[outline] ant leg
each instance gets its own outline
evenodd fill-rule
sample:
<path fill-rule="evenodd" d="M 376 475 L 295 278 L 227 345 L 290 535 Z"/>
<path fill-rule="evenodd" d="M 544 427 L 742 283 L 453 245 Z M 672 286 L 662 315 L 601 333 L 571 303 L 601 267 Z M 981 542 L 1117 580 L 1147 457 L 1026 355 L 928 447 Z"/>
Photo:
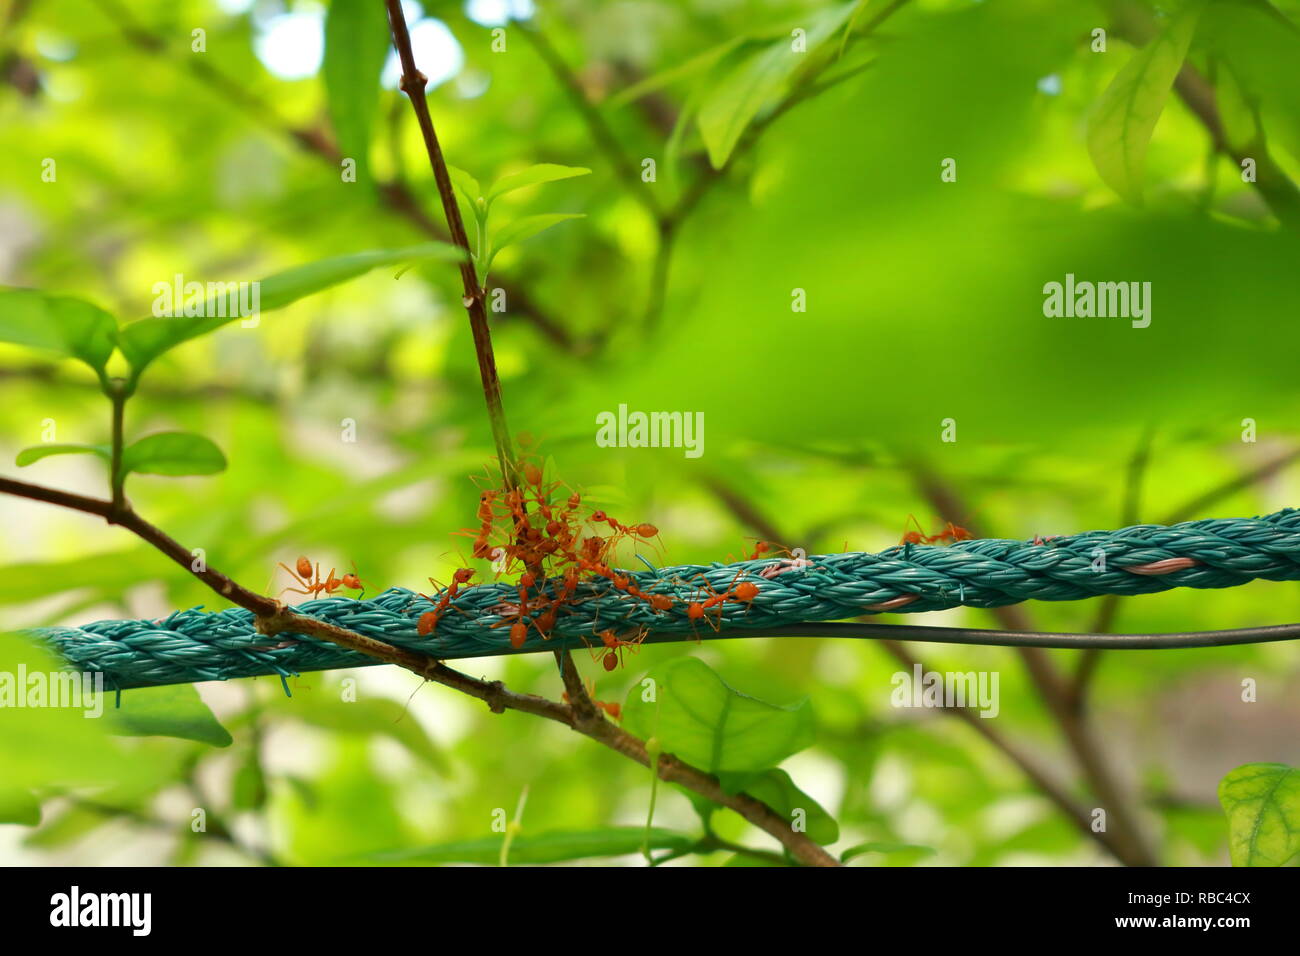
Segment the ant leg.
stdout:
<path fill-rule="evenodd" d="M 311 582 L 306 581 L 292 569 L 287 566 L 283 562 L 279 562 L 278 566 L 286 571 L 293 579 L 297 583 L 301 585 L 305 588 L 311 588 Z M 301 593 L 312 593 L 309 591 L 305 591 Z M 284 590 L 290 590 L 288 587 Z"/>

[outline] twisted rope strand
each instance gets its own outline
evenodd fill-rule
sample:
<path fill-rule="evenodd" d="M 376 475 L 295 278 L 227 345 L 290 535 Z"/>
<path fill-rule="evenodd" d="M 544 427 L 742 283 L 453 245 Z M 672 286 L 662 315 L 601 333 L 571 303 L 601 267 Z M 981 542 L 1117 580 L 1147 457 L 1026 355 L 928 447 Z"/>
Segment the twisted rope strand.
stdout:
<path fill-rule="evenodd" d="M 1002 632 L 963 631 L 973 638 L 953 637 L 952 630 L 889 626 L 816 624 L 888 611 L 916 613 L 963 606 L 989 608 L 1031 600 L 1078 600 L 1107 594 L 1138 595 L 1178 588 L 1224 588 L 1255 580 L 1300 580 L 1300 510 L 1287 509 L 1265 517 L 1198 520 L 1168 526 L 1146 525 L 1031 541 L 977 539 L 948 546 L 902 545 L 877 553 L 852 552 L 795 559 L 782 557 L 725 564 L 687 565 L 626 573 L 645 593 L 671 596 L 673 609 L 660 612 L 601 581 L 581 583 L 546 640 L 533 627 L 521 648 L 510 645 L 509 628 L 518 613 L 518 587 L 502 582 L 463 587 L 430 636 L 417 634 L 417 619 L 437 603 L 403 588 L 392 588 L 367 601 L 335 597 L 303 602 L 296 611 L 403 648 L 446 659 L 531 653 L 581 645 L 599 630 L 629 631 L 645 628 L 649 643 L 718 637 L 886 635 L 900 639 L 995 644 L 1028 644 L 1031 639 Z M 104 672 L 107 686 L 121 688 L 276 674 L 283 677 L 313 670 L 372 665 L 374 659 L 306 635 L 268 637 L 255 630 L 253 613 L 240 608 L 209 612 L 194 607 L 158 620 L 101 621 L 81 627 L 50 627 L 33 631 L 79 670 Z M 1286 627 L 1168 636 L 1170 643 L 1122 635 L 1035 635 L 1036 646 L 1200 646 L 1288 639 L 1298 636 Z M 739 580 L 753 581 L 759 592 L 750 604 L 727 600 L 710 610 L 703 622 L 688 619 L 685 604 L 728 591 Z M 558 581 L 540 583 L 537 593 L 554 596 Z"/>

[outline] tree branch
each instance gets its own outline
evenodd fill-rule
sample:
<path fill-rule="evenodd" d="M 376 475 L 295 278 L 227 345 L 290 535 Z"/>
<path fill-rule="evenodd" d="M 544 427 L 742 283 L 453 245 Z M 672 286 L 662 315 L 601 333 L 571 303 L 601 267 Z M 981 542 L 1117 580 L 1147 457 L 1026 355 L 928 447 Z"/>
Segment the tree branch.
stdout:
<path fill-rule="evenodd" d="M 652 764 L 643 741 L 613 724 L 593 707 L 578 707 L 508 690 L 501 681 L 487 682 L 470 677 L 430 658 L 285 609 L 272 617 L 259 620 L 259 630 L 267 634 L 290 633 L 313 635 L 389 663 L 397 664 L 423 677 L 484 701 L 495 714 L 510 708 L 558 722 L 650 768 Z M 795 832 L 783 817 L 767 805 L 743 793 L 734 795 L 725 792 L 716 778 L 669 754 L 659 757 L 658 774 L 663 781 L 679 784 L 733 811 L 779 840 L 799 862 L 814 866 L 838 866 L 838 862 L 804 834 Z M 566 684 L 576 683 L 576 691 L 570 690 L 571 701 L 587 698 L 569 658 L 563 668 Z"/>
<path fill-rule="evenodd" d="M 108 500 L 89 497 L 36 485 L 0 476 L 0 492 L 56 505 L 100 517 L 109 523 L 129 530 L 164 554 L 229 601 L 258 615 L 275 614 L 282 606 L 279 602 L 245 588 L 205 563 L 202 570 L 195 570 L 193 553 L 137 514 L 126 500 L 118 506 Z"/>
<path fill-rule="evenodd" d="M 1144 431 L 1130 459 L 1126 473 L 1125 493 L 1120 515 L 1120 527 L 1128 527 L 1137 523 L 1140 510 L 1142 480 L 1149 464 L 1154 432 L 1149 426 Z M 1068 703 L 1077 713 L 1085 707 L 1090 684 L 1101 661 L 1099 649 L 1088 649 L 1080 656 L 1068 694 Z M 1102 600 L 1090 630 L 1097 632 L 1108 632 L 1112 629 L 1119 607 L 1119 595 L 1105 595 Z"/>
<path fill-rule="evenodd" d="M 1276 474 L 1300 457 L 1300 449 L 1294 449 L 1205 492 L 1170 513 L 1158 523 L 1169 525 L 1193 518 L 1228 497 Z M 1072 706 L 1078 709 L 1086 707 L 1088 688 L 1100 663 L 1099 647 L 1085 651 L 1075 672 L 1070 696 Z M 1097 614 L 1090 629 L 1094 632 L 1108 632 L 1112 629 L 1122 601 L 1119 595 L 1106 595 L 1101 600 Z M 1132 524 L 1137 522 L 1137 508 L 1134 502 L 1131 511 L 1126 509 L 1124 524 Z"/>
<path fill-rule="evenodd" d="M 1123 847 L 1117 845 L 1108 832 L 1093 830 L 1089 812 L 1030 757 L 993 728 L 990 721 L 979 716 L 976 711 L 967 706 L 944 709 L 964 722 L 1015 764 L 1030 781 L 1076 825 L 1080 832 L 1098 842 L 1117 858 L 1123 859 Z M 922 663 L 909 653 L 903 644 L 887 639 L 881 645 L 910 671 Z"/>
<path fill-rule="evenodd" d="M 643 204 L 656 220 L 662 219 L 662 210 L 654 193 L 645 187 L 637 173 L 633 162 L 625 152 L 603 115 L 589 99 L 575 75 L 538 27 L 520 23 L 517 28 L 534 48 L 581 116 L 598 148 L 604 153 L 616 175 L 623 183 L 630 195 Z"/>
<path fill-rule="evenodd" d="M 209 64 L 202 56 L 188 56 L 182 61 L 193 76 L 242 111 L 268 131 L 289 138 L 295 146 L 315 155 L 337 168 L 342 156 L 333 142 L 318 129 L 297 128 L 280 115 L 273 106 Z M 572 354 L 583 354 L 588 348 L 587 343 L 577 342 L 569 332 L 523 292 L 498 277 L 495 281 L 505 292 L 512 309 L 529 321 L 553 344 Z M 400 180 L 375 182 L 376 193 L 387 207 L 407 220 L 423 233 L 445 242 L 449 237 L 425 212 L 411 190 Z M 164 37 L 144 27 L 116 0 L 96 0 L 126 39 L 138 48 L 153 55 L 164 56 L 169 48 Z"/>
<path fill-rule="evenodd" d="M 1097 833 L 1092 830 L 1085 810 L 1070 797 L 1065 789 L 1002 736 L 987 726 L 988 721 L 960 708 L 953 708 L 953 715 L 968 722 L 992 745 L 1010 759 L 1073 821 L 1122 861 L 1125 857 L 1125 847 L 1106 833 Z M 872 631 L 889 630 L 876 636 L 886 636 L 884 645 L 895 657 L 911 666 L 917 662 L 904 646 L 891 638 L 916 639 L 917 632 L 948 631 L 956 629 L 882 625 L 871 622 L 855 622 L 851 627 L 868 629 Z M 742 496 L 724 487 L 714 490 L 742 521 L 754 509 L 737 506 L 745 504 Z M 963 513 L 955 501 L 949 500 L 945 502 L 950 514 Z M 1010 632 L 1000 632 L 1000 636 L 1012 642 L 1019 642 L 1014 629 Z M 935 484 L 935 494 L 950 498 L 946 489 Z M 827 625 L 813 625 L 814 630 Z M 769 525 L 768 532 L 776 530 Z M 897 633 L 906 630 L 907 634 Z"/>
<path fill-rule="evenodd" d="M 189 551 L 129 509 L 117 513 L 110 502 L 0 477 L 0 492 L 36 500 L 99 516 L 132 532 L 167 555 L 223 597 L 257 614 L 257 629 L 264 634 L 294 633 L 326 640 L 381 661 L 403 667 L 424 678 L 482 700 L 495 714 L 511 709 L 559 722 L 648 767 L 650 760 L 643 741 L 609 722 L 594 706 L 582 710 L 535 695 L 512 692 L 501 681 L 484 682 L 452 669 L 435 659 L 293 611 L 273 599 L 248 590 L 209 566 L 195 571 Z M 805 835 L 794 831 L 787 820 L 765 804 L 744 794 L 728 794 L 714 777 L 668 754 L 659 759 L 658 772 L 662 780 L 683 786 L 735 812 L 776 838 L 798 861 L 811 866 L 838 866 L 838 862 Z M 571 693 L 572 700 L 588 699 L 579 681 L 580 697 Z M 576 681 L 576 669 L 565 677 Z"/>
<path fill-rule="evenodd" d="M 447 167 L 432 121 L 424 91 L 428 80 L 416 67 L 405 17 L 399 0 L 386 0 L 392 34 L 403 70 L 400 86 L 410 99 L 428 155 L 452 240 L 465 254 L 460 264 L 464 296 L 463 303 L 468 313 L 494 440 L 505 484 L 508 489 L 516 486 L 515 458 L 502 400 L 500 381 L 492 348 L 491 335 L 484 306 L 484 296 L 475 274 L 475 266 L 470 257 L 471 250 Z"/>
<path fill-rule="evenodd" d="M 1238 148 L 1228 141 L 1217 105 L 1214 88 L 1191 63 L 1186 62 L 1175 79 L 1174 88 L 1184 103 L 1203 125 L 1215 149 L 1229 156 L 1239 165 L 1248 157 L 1255 159 L 1256 175 L 1253 185 L 1282 225 L 1294 230 L 1300 230 L 1300 190 L 1269 153 L 1262 138 L 1244 148 Z M 1150 11 L 1127 0 L 1108 4 L 1117 27 L 1116 32 L 1139 45 L 1147 44 L 1158 31 L 1158 25 Z M 1282 18 L 1287 25 L 1294 27 L 1289 20 Z M 1265 3 L 1265 9 L 1273 9 Z"/>
<path fill-rule="evenodd" d="M 1069 705 L 1067 683 L 1042 648 L 1027 646 L 1018 648 L 1017 652 L 1040 697 L 1055 720 L 1078 764 L 1100 802 L 1109 812 L 1113 842 L 1120 860 L 1129 866 L 1156 866 L 1158 860 L 1138 825 L 1136 811 L 1130 808 L 1108 762 L 1098 746 L 1088 720 Z M 919 488 L 939 514 L 952 520 L 969 513 L 955 491 L 920 462 L 912 462 L 912 471 Z M 991 609 L 993 613 L 1009 631 L 1033 631 L 1032 625 L 1022 605 Z"/>

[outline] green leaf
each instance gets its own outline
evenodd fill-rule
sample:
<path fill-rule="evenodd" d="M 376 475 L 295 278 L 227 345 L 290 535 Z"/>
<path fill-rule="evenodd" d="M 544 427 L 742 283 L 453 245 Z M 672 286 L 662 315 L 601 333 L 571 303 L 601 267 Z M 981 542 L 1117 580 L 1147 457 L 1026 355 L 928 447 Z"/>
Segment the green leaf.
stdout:
<path fill-rule="evenodd" d="M 477 200 L 483 196 L 483 191 L 477 179 L 464 170 L 449 164 L 447 168 L 452 183 L 470 206 L 471 211 L 476 211 Z"/>
<path fill-rule="evenodd" d="M 1228 819 L 1230 856 L 1234 866 L 1281 866 L 1300 853 L 1300 769 L 1277 763 L 1253 763 L 1236 768 L 1222 779 L 1217 793 Z"/>
<path fill-rule="evenodd" d="M 269 795 L 267 781 L 258 750 L 251 748 L 236 772 L 232 784 L 232 804 L 236 809 L 247 810 L 259 810 L 265 806 Z"/>
<path fill-rule="evenodd" d="M 157 754 L 134 749 L 129 755 L 118 740 L 109 734 L 109 712 L 112 708 L 112 694 L 96 692 L 90 676 L 71 672 L 28 636 L 0 633 L 0 737 L 0 779 L 5 789 L 49 790 L 81 786 L 143 788 L 161 784 L 165 777 L 174 774 L 174 768 L 159 760 Z M 12 706 L 18 694 L 24 695 L 29 706 Z M 24 669 L 27 675 L 26 686 L 19 685 L 18 676 Z M 32 700 L 33 687 L 41 690 L 40 702 Z"/>
<path fill-rule="evenodd" d="M 64 846 L 82 838 L 105 823 L 108 815 L 95 809 L 73 804 L 63 809 L 61 813 L 52 814 L 45 817 L 41 826 L 24 838 L 23 845 L 30 848 L 46 849 Z"/>
<path fill-rule="evenodd" d="M 218 721 L 192 684 L 180 684 L 129 690 L 122 693 L 120 707 L 113 707 L 111 700 L 105 711 L 111 733 L 121 736 L 166 736 L 196 741 L 218 747 L 226 747 L 232 743 L 231 735 Z"/>
<path fill-rule="evenodd" d="M 385 736 L 402 745 L 414 756 L 436 771 L 447 773 L 450 769 L 447 758 L 435 744 L 420 724 L 403 705 L 387 698 L 367 697 L 352 701 L 341 701 L 336 694 L 302 689 L 291 698 L 279 699 L 273 706 L 276 715 L 300 720 L 307 724 L 335 733 Z"/>
<path fill-rule="evenodd" d="M 103 373 L 114 348 L 117 324 L 113 317 L 93 304 L 74 297 L 49 294 L 35 290 L 8 288 L 0 288 L 0 341 L 46 350 L 81 360 L 98 372 Z"/>
<path fill-rule="evenodd" d="M 743 694 L 728 686 L 718 674 L 694 657 L 676 659 L 649 674 L 655 680 L 656 702 L 643 702 L 640 687 L 633 688 L 623 709 L 623 727 L 638 736 L 658 738 L 664 751 L 713 773 L 755 773 L 768 770 L 785 758 L 813 743 L 812 715 L 806 698 L 793 706 L 777 706 Z"/>
<path fill-rule="evenodd" d="M 836 842 L 839 838 L 838 824 L 816 801 L 797 787 L 786 771 L 779 769 L 770 769 L 757 775 L 734 774 L 721 774 L 720 780 L 725 790 L 733 794 L 743 792 L 765 803 L 791 823 L 798 822 L 809 838 L 822 846 Z"/>
<path fill-rule="evenodd" d="M 1260 132 L 1255 111 L 1236 78 L 1232 69 L 1226 66 L 1217 74 L 1215 91 L 1226 142 L 1234 149 L 1242 149 L 1258 140 Z"/>
<path fill-rule="evenodd" d="M 723 863 L 723 867 L 759 867 L 766 868 L 787 866 L 788 864 L 775 860 L 747 855 L 737 854 L 730 857 Z"/>
<path fill-rule="evenodd" d="M 282 271 L 259 281 L 256 287 L 256 311 L 260 313 L 284 307 L 305 297 L 361 275 L 379 266 L 427 260 L 459 260 L 463 254 L 457 247 L 444 243 L 433 242 L 415 246 L 389 250 L 373 250 L 330 258 Z M 119 334 L 119 345 L 137 375 L 153 360 L 175 346 L 218 329 L 241 317 L 240 291 L 236 288 L 222 291 L 201 305 L 202 315 L 145 318 L 125 326 Z"/>
<path fill-rule="evenodd" d="M 1197 25 L 1201 4 L 1193 3 L 1174 19 L 1164 31 L 1130 59 L 1114 78 L 1097 103 L 1088 121 L 1086 138 L 1090 155 L 1101 178 L 1124 199 L 1135 204 L 1141 204 L 1146 154 L 1151 137 L 1186 55 Z"/>
<path fill-rule="evenodd" d="M 597 857 L 621 856 L 640 853 L 646 837 L 645 827 L 608 827 L 590 830 L 515 836 L 510 846 L 509 862 L 523 864 L 543 864 Z M 503 835 L 479 839 L 453 842 L 424 848 L 402 849 L 366 854 L 363 858 L 374 862 L 424 864 L 441 863 L 462 863 L 497 864 Z M 683 851 L 698 842 L 689 834 L 654 827 L 649 834 L 649 849 Z"/>
<path fill-rule="evenodd" d="M 919 856 L 926 856 L 935 853 L 934 849 L 928 846 L 912 844 L 881 842 L 865 842 L 851 847 L 843 851 L 840 857 L 840 862 L 847 862 L 855 857 L 871 852 L 886 854 L 905 853 L 913 853 Z"/>
<path fill-rule="evenodd" d="M 0 786 L 0 824 L 18 824 L 28 826 L 37 826 L 41 819 L 41 809 L 39 801 L 28 791 L 24 789 Z"/>
<path fill-rule="evenodd" d="M 1201 30 L 1207 50 L 1220 64 L 1216 77 L 1216 95 L 1230 145 L 1251 148 L 1265 131 L 1267 141 L 1277 143 L 1300 159 L 1300 112 L 1294 107 L 1300 100 L 1300 72 L 1293 68 L 1300 53 L 1300 30 L 1267 2 L 1258 1 L 1250 3 L 1213 3 L 1206 10 Z M 1263 129 L 1254 128 L 1257 113 Z"/>
<path fill-rule="evenodd" d="M 527 216 L 508 223 L 496 231 L 491 238 L 490 247 L 483 269 L 485 275 L 496 256 L 503 248 L 530 238 L 561 222 L 572 219 L 583 218 L 584 214 L 559 213 Z"/>
<path fill-rule="evenodd" d="M 493 183 L 485 198 L 489 205 L 497 198 L 512 191 L 534 185 L 586 175 L 591 172 L 590 168 L 565 166 L 557 164 L 544 163 L 534 165 L 518 173 L 505 176 Z"/>
<path fill-rule="evenodd" d="M 162 432 L 142 438 L 123 449 L 121 468 L 123 475 L 134 472 L 173 476 L 208 475 L 224 470 L 227 464 L 224 454 L 210 439 L 197 434 L 182 432 Z"/>
<path fill-rule="evenodd" d="M 811 54 L 842 25 L 855 9 L 856 3 L 847 3 L 826 9 L 811 15 L 805 29 L 804 52 L 795 52 L 792 36 L 788 33 L 763 50 L 747 57 L 715 86 L 699 109 L 699 127 L 713 168 L 720 168 L 726 163 L 743 133 L 764 106 L 772 101 L 797 69 L 808 64 Z"/>
<path fill-rule="evenodd" d="M 858 20 L 863 11 L 870 5 L 871 0 L 856 0 L 852 12 L 845 25 L 837 51 L 837 57 L 842 57 Z"/>
<path fill-rule="evenodd" d="M 111 461 L 111 447 L 102 445 L 92 445 L 69 443 L 49 443 L 28 447 L 21 450 L 16 457 L 15 462 L 17 466 L 24 467 L 50 456 L 69 454 L 93 454 L 98 455 L 106 461 Z"/>
<path fill-rule="evenodd" d="M 355 159 L 358 183 L 369 178 L 368 158 L 371 133 L 379 95 L 379 82 L 389 45 L 388 22 L 382 5 L 372 0 L 330 0 L 324 28 L 325 43 L 322 70 L 331 120 L 342 156 Z"/>
<path fill-rule="evenodd" d="M 743 44 L 754 42 L 754 38 L 742 35 L 734 37 L 691 58 L 685 62 L 643 79 L 609 98 L 607 103 L 611 108 L 633 102 L 645 95 L 668 86 L 680 80 L 708 70 L 734 50 Z"/>

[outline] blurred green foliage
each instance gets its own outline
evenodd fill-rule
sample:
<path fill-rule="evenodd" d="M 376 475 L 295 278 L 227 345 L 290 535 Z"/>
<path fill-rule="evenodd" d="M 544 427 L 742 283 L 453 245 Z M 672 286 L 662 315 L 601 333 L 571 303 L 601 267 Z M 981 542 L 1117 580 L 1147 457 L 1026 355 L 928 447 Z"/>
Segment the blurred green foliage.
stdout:
<path fill-rule="evenodd" d="M 1173 31 L 1182 5 L 768 0 L 557 2 L 495 36 L 494 3 L 408 3 L 417 39 L 444 22 L 458 46 L 415 51 L 435 83 L 428 100 L 448 162 L 487 181 L 524 183 L 493 200 L 494 228 L 561 211 L 582 218 L 498 251 L 488 287 L 505 289 L 505 311 L 491 314 L 509 421 L 557 476 L 621 519 L 656 523 L 670 564 L 739 557 L 758 535 L 811 552 L 891 546 L 909 514 L 1015 538 L 1160 520 L 1201 499 L 1199 516 L 1255 514 L 1298 502 L 1289 468 L 1231 484 L 1296 449 L 1297 235 L 1232 153 L 1265 155 L 1292 183 L 1300 170 L 1299 3 L 1222 0 L 1201 4 L 1186 59 L 1213 91 L 1226 150 L 1178 90 L 1153 99 L 1123 78 L 1154 49 L 1132 24 Z M 410 106 L 391 84 L 375 90 L 380 46 L 372 5 L 281 0 L 39 0 L 5 22 L 0 72 L 0 283 L 44 292 L 0 295 L 1 388 L 0 457 L 57 444 L 107 448 L 111 425 L 103 381 L 144 372 L 127 409 L 126 442 L 175 431 L 216 444 L 229 466 L 203 478 L 134 477 L 134 507 L 237 581 L 274 594 L 276 562 L 302 554 L 343 569 L 355 561 L 370 588 L 449 578 L 494 452 L 456 268 L 427 226 L 443 216 Z M 126 694 L 110 722 L 52 708 L 0 710 L 0 845 L 5 862 L 495 863 L 504 812 L 529 792 L 511 863 L 640 858 L 650 794 L 648 770 L 538 718 L 486 709 L 388 667 L 274 681 Z M 897 660 L 877 644 L 787 639 L 647 646 L 611 675 L 578 655 L 601 700 L 624 701 L 625 722 L 783 811 L 806 810 L 808 835 L 855 865 L 1094 863 L 1112 858 L 1068 820 L 995 744 L 949 713 L 895 710 L 888 704 Z M 1103 655 L 1085 714 L 1161 862 L 1239 863 L 1248 795 L 1218 781 L 1243 764 L 1299 765 L 1296 650 L 1267 646 Z M 0 625 L 7 628 L 150 615 L 221 601 L 158 553 L 102 522 L 9 497 L 0 499 Z M 998 670 L 1003 694 L 996 735 L 1050 770 L 1085 808 L 1098 803 L 1018 657 L 1008 649 L 929 647 L 917 653 L 931 671 Z M 1172 592 L 1122 602 L 1114 627 L 1138 632 L 1294 622 L 1300 601 L 1293 585 L 1258 583 L 1225 592 Z M 649 845 L 665 857 L 710 864 L 782 862 L 767 839 L 736 816 L 661 786 Z M 266 280 L 259 324 L 149 318 L 156 282 Z M 1043 286 L 1065 277 L 1152 283 L 1152 323 L 1044 317 Z M 595 416 L 619 407 L 705 413 L 705 453 L 596 446 Z M 713 715 L 642 703 L 647 672 L 740 719 L 787 722 L 750 749 Z M 22 477 L 87 494 L 105 494 L 104 470 L 86 455 L 42 457 Z M 520 691 L 559 696 L 553 660 L 543 655 L 465 664 Z M 1094 626 L 1098 602 L 1027 607 L 1032 627 L 1074 631 Z M 306 65 L 292 77 L 265 46 L 287 23 L 326 39 L 319 69 L 306 43 L 279 45 Z M 23 641 L 0 641 L 0 669 L 54 667 Z M 988 627 L 988 614 L 957 610 L 934 621 Z M 588 168 L 592 175 L 545 182 L 531 169 Z M 1047 659 L 1068 677 L 1078 655 L 1053 651 Z M 1267 863 L 1295 862 L 1288 847 L 1267 847 Z M 192 443 L 175 462 L 216 460 Z"/>

